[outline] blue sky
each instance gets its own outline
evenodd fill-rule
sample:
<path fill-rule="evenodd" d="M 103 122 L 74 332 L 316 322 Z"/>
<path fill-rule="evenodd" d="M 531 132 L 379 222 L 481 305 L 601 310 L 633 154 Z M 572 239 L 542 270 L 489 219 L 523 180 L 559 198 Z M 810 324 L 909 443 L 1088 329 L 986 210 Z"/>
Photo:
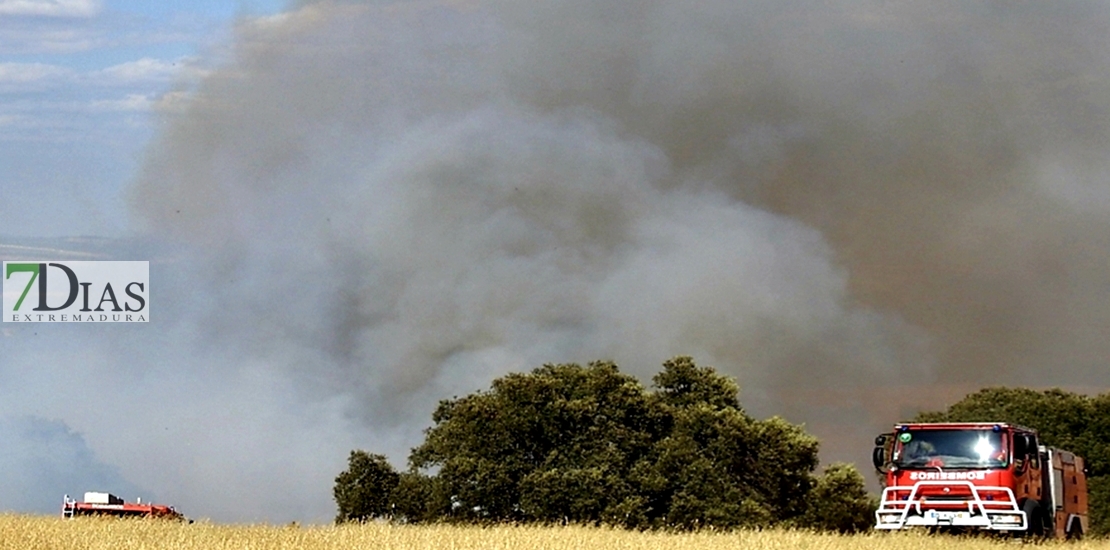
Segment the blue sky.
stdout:
<path fill-rule="evenodd" d="M 121 236 L 130 232 L 124 193 L 160 123 L 156 105 L 167 94 L 186 86 L 218 62 L 229 41 L 231 29 L 238 18 L 264 16 L 282 11 L 284 0 L 198 1 L 184 3 L 119 0 L 0 0 L 0 235 L 34 237 L 86 235 Z"/>

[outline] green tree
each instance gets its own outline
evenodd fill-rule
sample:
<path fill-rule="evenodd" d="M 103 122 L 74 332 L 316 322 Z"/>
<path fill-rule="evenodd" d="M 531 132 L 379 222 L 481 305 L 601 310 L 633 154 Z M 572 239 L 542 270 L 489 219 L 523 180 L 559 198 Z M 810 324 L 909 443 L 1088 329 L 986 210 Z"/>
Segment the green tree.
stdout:
<path fill-rule="evenodd" d="M 447 514 L 450 509 L 450 499 L 439 486 L 438 480 L 434 477 L 425 475 L 416 471 L 408 471 L 400 474 L 397 483 L 389 495 L 390 508 L 392 517 L 398 521 L 406 523 L 418 523 L 432 521 Z"/>
<path fill-rule="evenodd" d="M 751 480 L 759 471 L 753 444 L 753 428 L 751 419 L 736 409 L 715 410 L 712 406 L 702 403 L 686 405 L 673 410 L 673 430 L 657 443 L 649 460 L 639 471 L 644 478 L 640 485 L 652 504 L 652 515 L 657 525 L 681 529 L 692 529 L 705 526 L 728 527 L 768 525 L 772 513 L 764 506 Z M 741 513 L 745 500 L 749 502 L 745 513 Z"/>
<path fill-rule="evenodd" d="M 650 463 L 640 469 L 642 492 L 652 504 L 652 511 L 662 513 L 656 523 L 674 528 L 691 529 L 709 525 L 716 527 L 761 527 L 788 520 L 804 511 L 804 503 L 812 481 L 812 472 L 817 464 L 818 441 L 798 427 L 778 418 L 762 421 L 755 420 L 743 412 L 738 399 L 739 390 L 734 381 L 706 367 L 697 367 L 690 357 L 678 357 L 665 363 L 663 371 L 654 377 L 654 397 L 665 413 L 669 428 L 655 447 Z"/>
<path fill-rule="evenodd" d="M 546 365 L 527 374 L 510 374 L 494 381 L 491 390 L 441 402 L 433 416 L 434 426 L 427 431 L 424 443 L 413 451 L 410 460 L 416 469 L 438 468 L 438 476 L 453 499 L 452 517 L 469 520 L 527 520 L 597 522 L 604 511 L 622 502 L 629 492 L 622 476 L 649 450 L 660 422 L 640 384 L 608 362 L 595 362 L 586 367 L 572 364 Z"/>
<path fill-rule="evenodd" d="M 665 362 L 650 392 L 611 362 L 547 365 L 527 373 L 514 373 L 494 380 L 489 390 L 442 401 L 433 414 L 433 426 L 426 431 L 424 442 L 410 454 L 410 471 L 375 483 L 378 489 L 355 491 L 367 485 L 352 473 L 389 465 L 382 459 L 366 467 L 363 457 L 352 452 L 352 468 L 337 478 L 336 495 L 341 518 L 358 519 L 389 514 L 398 521 L 601 523 L 638 529 L 653 528 L 693 529 L 700 528 L 766 527 L 777 523 L 796 524 L 813 509 L 807 503 L 815 490 L 845 490 L 850 495 L 863 494 L 863 480 L 837 470 L 815 479 L 818 443 L 800 427 L 778 418 L 761 421 L 749 417 L 739 405 L 737 383 L 707 367 L 699 367 L 687 356 Z M 855 517 L 857 501 L 821 497 L 825 511 L 844 506 L 837 518 Z M 841 529 L 849 520 L 837 520 L 832 528 Z"/>
<path fill-rule="evenodd" d="M 991 422 L 1005 422 L 1024 426 L 1037 430 L 1042 439 L 1055 446 L 1075 451 L 1086 446 L 1085 434 L 1092 419 L 1093 403 L 1089 397 L 1056 389 L 1041 391 L 1024 388 L 993 387 L 984 389 L 969 395 L 952 405 L 947 411 L 921 413 L 916 421 Z"/>
<path fill-rule="evenodd" d="M 869 530 L 874 523 L 874 513 L 878 503 L 876 498 L 868 494 L 864 488 L 864 478 L 854 466 L 842 463 L 835 463 L 826 468 L 823 475 L 817 479 L 808 499 L 807 508 L 797 525 L 804 528 L 825 531 L 834 531 L 842 533 L 855 533 Z"/>
<path fill-rule="evenodd" d="M 740 410 L 738 385 L 732 379 L 718 374 L 712 367 L 697 367 L 692 358 L 687 356 L 680 356 L 667 361 L 663 365 L 663 370 L 652 378 L 656 396 L 664 403 L 674 407 L 684 407 L 692 405 L 705 405 L 716 410 L 729 409 Z"/>
<path fill-rule="evenodd" d="M 359 450 L 351 451 L 348 461 L 348 469 L 336 476 L 333 494 L 338 506 L 336 522 L 359 521 L 390 515 L 390 496 L 397 485 L 400 477 L 383 455 L 372 454 Z"/>

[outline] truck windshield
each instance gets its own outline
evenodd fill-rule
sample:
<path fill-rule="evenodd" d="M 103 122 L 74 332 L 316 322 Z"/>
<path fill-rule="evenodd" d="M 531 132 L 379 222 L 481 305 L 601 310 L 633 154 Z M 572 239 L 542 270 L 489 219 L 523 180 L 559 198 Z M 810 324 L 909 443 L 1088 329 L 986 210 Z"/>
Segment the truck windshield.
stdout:
<path fill-rule="evenodd" d="M 1001 433 L 990 430 L 912 430 L 898 433 L 893 463 L 902 468 L 991 468 L 1004 467 L 1006 463 L 1006 454 Z"/>

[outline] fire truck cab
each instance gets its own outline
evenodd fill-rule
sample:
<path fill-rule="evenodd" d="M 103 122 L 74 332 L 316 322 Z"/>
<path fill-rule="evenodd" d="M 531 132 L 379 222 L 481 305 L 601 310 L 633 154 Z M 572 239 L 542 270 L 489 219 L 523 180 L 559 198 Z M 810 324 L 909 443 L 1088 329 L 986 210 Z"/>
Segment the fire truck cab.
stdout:
<path fill-rule="evenodd" d="M 884 474 L 884 487 L 876 517 L 876 530 L 894 530 L 918 527 L 1009 532 L 1036 537 L 1076 538 L 1087 532 L 1087 488 L 1083 460 L 1074 453 L 1041 445 L 1034 430 L 1003 423 L 914 423 L 894 425 L 894 431 L 877 437 L 873 457 L 874 466 Z"/>

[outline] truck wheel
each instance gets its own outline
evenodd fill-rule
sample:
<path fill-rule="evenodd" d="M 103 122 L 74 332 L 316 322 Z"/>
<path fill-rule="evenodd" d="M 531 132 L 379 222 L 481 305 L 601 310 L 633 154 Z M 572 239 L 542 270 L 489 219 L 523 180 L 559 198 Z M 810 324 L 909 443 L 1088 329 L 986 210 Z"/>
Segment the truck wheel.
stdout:
<path fill-rule="evenodd" d="M 1031 499 L 1026 501 L 1023 510 L 1025 512 L 1027 521 L 1027 528 L 1023 535 L 1024 538 L 1035 539 L 1045 538 L 1045 526 L 1039 503 Z"/>

